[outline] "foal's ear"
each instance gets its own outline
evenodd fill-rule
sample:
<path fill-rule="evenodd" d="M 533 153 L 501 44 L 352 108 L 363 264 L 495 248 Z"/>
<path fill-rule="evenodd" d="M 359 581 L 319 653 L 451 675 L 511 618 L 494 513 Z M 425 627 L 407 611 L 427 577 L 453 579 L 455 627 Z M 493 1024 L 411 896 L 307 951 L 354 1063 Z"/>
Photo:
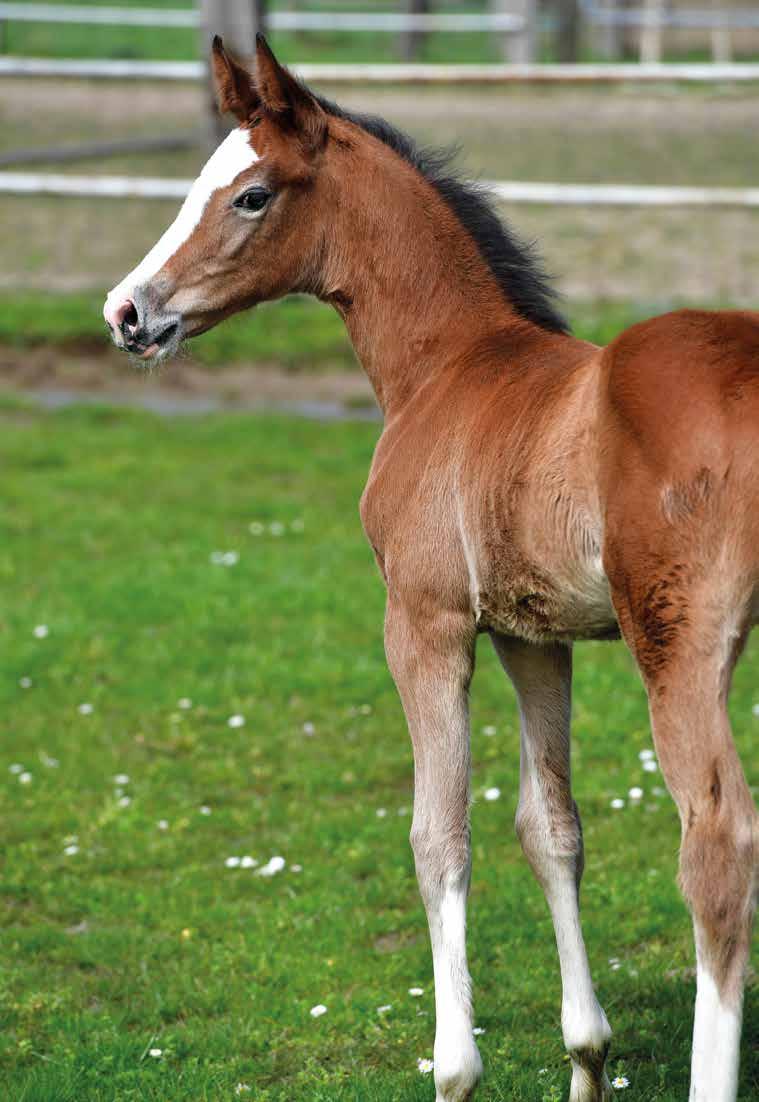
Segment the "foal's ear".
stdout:
<path fill-rule="evenodd" d="M 256 84 L 261 107 L 283 125 L 294 128 L 307 151 L 313 152 L 323 144 L 327 128 L 327 121 L 325 112 L 306 88 L 297 81 L 289 71 L 278 62 L 263 35 L 258 33 L 256 40 Z"/>
<path fill-rule="evenodd" d="M 259 107 L 259 98 L 252 74 L 233 57 L 226 52 L 220 36 L 216 35 L 213 40 L 211 60 L 220 111 L 233 113 L 241 123 L 247 122 Z"/>

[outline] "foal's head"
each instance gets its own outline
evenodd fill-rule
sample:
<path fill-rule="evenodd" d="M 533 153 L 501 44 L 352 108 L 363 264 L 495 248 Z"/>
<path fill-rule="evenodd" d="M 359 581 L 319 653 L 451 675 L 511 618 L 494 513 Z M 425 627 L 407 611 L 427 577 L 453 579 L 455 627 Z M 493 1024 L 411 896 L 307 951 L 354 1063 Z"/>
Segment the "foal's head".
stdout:
<path fill-rule="evenodd" d="M 213 42 L 212 60 L 221 111 L 233 113 L 239 124 L 218 147 L 193 185 L 174 223 L 135 269 L 108 294 L 103 313 L 118 346 L 149 361 L 172 355 L 184 338 L 196 335 L 243 308 L 294 291 L 314 291 L 327 212 L 324 174 L 318 173 L 326 149 L 327 117 L 321 106 L 275 59 L 264 39 L 258 36 L 255 76 L 227 55 L 218 36 Z"/>

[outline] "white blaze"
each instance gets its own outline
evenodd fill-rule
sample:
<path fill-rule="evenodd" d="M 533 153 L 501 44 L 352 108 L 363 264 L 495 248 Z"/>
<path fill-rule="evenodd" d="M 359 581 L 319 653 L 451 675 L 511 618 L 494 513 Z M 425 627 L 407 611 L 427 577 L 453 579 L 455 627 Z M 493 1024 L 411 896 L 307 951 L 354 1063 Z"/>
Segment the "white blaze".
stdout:
<path fill-rule="evenodd" d="M 136 268 L 119 283 L 108 295 L 104 310 L 106 318 L 131 296 L 134 289 L 154 276 L 178 250 L 199 223 L 208 202 L 215 191 L 231 184 L 236 177 L 260 159 L 250 143 L 250 131 L 246 128 L 239 128 L 232 131 L 213 153 L 192 186 L 175 220 Z"/>

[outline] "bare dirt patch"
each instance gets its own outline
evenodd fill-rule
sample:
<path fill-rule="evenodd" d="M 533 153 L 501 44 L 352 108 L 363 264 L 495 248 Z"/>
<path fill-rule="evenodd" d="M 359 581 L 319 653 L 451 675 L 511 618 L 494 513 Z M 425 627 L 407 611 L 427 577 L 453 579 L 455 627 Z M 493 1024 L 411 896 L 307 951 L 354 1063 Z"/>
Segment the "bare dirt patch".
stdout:
<path fill-rule="evenodd" d="M 298 411 L 328 418 L 343 415 L 376 416 L 377 407 L 370 385 L 362 372 L 328 371 L 319 374 L 287 372 L 275 365 L 259 364 L 229 366 L 222 371 L 209 370 L 188 359 L 178 359 L 151 373 L 134 368 L 124 356 L 106 346 L 89 347 L 88 342 L 79 342 L 66 348 L 43 347 L 22 350 L 0 346 L 0 380 L 5 391 L 29 394 L 50 405 L 68 404 L 78 400 L 95 400 L 101 403 L 128 404 L 176 414 L 212 411 L 218 409 L 277 409 Z"/>

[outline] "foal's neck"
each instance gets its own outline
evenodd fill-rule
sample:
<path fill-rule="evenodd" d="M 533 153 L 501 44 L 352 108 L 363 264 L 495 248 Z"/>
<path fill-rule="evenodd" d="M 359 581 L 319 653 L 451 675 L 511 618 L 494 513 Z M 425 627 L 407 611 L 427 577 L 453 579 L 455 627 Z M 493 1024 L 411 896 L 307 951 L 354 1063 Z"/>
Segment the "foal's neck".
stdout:
<path fill-rule="evenodd" d="M 365 138 L 371 149 L 342 153 L 341 178 L 335 183 L 339 193 L 323 272 L 321 296 L 343 316 L 356 352 L 371 382 L 385 416 L 396 414 L 426 383 L 466 361 L 474 348 L 495 331 L 537 329 L 513 310 L 471 236 L 430 182 L 375 139 Z"/>

